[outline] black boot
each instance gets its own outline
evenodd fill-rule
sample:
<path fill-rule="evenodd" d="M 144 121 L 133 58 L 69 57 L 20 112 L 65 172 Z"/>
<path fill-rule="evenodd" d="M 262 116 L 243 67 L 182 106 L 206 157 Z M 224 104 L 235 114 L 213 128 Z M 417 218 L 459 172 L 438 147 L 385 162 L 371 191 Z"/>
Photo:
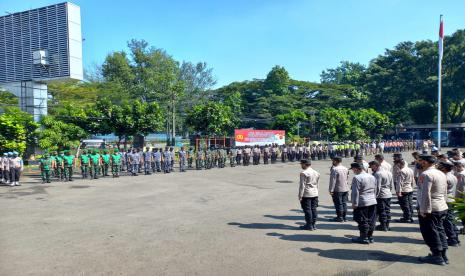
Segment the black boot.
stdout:
<path fill-rule="evenodd" d="M 346 222 L 347 222 L 346 216 L 346 212 L 343 212 L 342 215 L 343 221 Z"/>
<path fill-rule="evenodd" d="M 446 264 L 449 264 L 449 260 L 446 254 L 447 249 L 444 249 L 441 253 L 443 259 Z"/>
<path fill-rule="evenodd" d="M 377 229 L 375 230 L 387 232 L 388 230 L 386 224 L 387 223 L 382 223 L 374 228 Z"/>
<path fill-rule="evenodd" d="M 337 212 L 337 217 L 333 218 L 332 220 L 336 222 L 342 222 L 344 221 L 342 216 L 342 212 Z"/>
<path fill-rule="evenodd" d="M 442 252 L 436 251 L 432 252 L 434 253 L 427 255 L 429 256 L 421 257 L 420 256 L 419 261 L 424 263 L 428 263 L 438 265 L 444 266 L 446 264 L 442 256 Z"/>

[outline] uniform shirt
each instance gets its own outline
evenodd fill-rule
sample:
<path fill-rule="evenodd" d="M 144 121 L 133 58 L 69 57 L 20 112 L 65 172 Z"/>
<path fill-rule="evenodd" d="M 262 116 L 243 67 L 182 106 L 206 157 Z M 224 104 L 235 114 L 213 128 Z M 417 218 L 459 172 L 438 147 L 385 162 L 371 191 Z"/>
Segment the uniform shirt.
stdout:
<path fill-rule="evenodd" d="M 385 170 L 391 172 L 392 170 L 392 165 L 387 162 L 384 160 L 380 163 L 380 167 Z"/>
<path fill-rule="evenodd" d="M 377 204 L 376 197 L 376 180 L 374 176 L 363 171 L 359 174 L 354 176 L 352 182 L 352 191 L 351 196 L 353 206 L 362 207 L 375 205 Z"/>
<path fill-rule="evenodd" d="M 6 170 L 7 172 L 9 169 L 9 158 L 7 157 L 3 157 L 2 160 L 2 169 Z"/>
<path fill-rule="evenodd" d="M 80 156 L 80 160 L 81 166 L 84 165 L 88 165 L 89 161 L 89 155 L 85 154 L 81 154 Z"/>
<path fill-rule="evenodd" d="M 111 157 L 111 161 L 113 165 L 120 165 L 121 161 L 121 155 L 116 153 L 117 154 L 112 154 Z"/>
<path fill-rule="evenodd" d="M 456 201 L 452 198 L 450 197 L 454 197 L 456 193 L 457 184 L 458 180 L 457 178 L 452 172 L 448 172 L 446 175 L 447 183 L 447 193 L 446 202 L 454 202 Z"/>
<path fill-rule="evenodd" d="M 40 160 L 40 164 L 41 168 L 45 171 L 49 171 L 51 169 L 52 161 L 50 158 L 43 158 L 41 159 Z"/>
<path fill-rule="evenodd" d="M 465 169 L 464 171 L 458 172 L 455 174 L 457 178 L 456 194 L 455 195 L 456 198 L 464 198 L 465 200 L 465 194 L 464 196 L 465 190 Z"/>
<path fill-rule="evenodd" d="M 318 186 L 320 175 L 319 173 L 310 167 L 300 173 L 299 192 L 298 194 L 299 198 L 308 197 L 317 197 L 318 195 Z"/>
<path fill-rule="evenodd" d="M 164 159 L 166 162 L 170 162 L 171 160 L 171 153 L 169 151 L 165 151 L 163 154 Z"/>
<path fill-rule="evenodd" d="M 143 153 L 144 161 L 147 162 L 151 162 L 152 155 L 149 151 L 145 151 L 147 152 Z"/>
<path fill-rule="evenodd" d="M 395 189 L 397 193 L 406 193 L 413 192 L 413 188 L 415 184 L 415 175 L 413 170 L 407 166 L 405 166 L 401 169 L 400 169 L 396 180 L 395 181 Z"/>
<path fill-rule="evenodd" d="M 185 160 L 186 158 L 186 152 L 181 150 L 181 151 L 178 152 L 179 156 L 180 159 Z"/>
<path fill-rule="evenodd" d="M 392 196 L 391 190 L 393 185 L 393 179 L 392 174 L 390 171 L 386 171 L 386 170 L 381 169 L 372 174 L 376 180 L 376 197 L 379 198 L 391 198 Z"/>
<path fill-rule="evenodd" d="M 108 154 L 104 154 L 100 157 L 102 157 L 102 160 L 104 164 L 109 164 L 110 162 L 110 155 Z"/>
<path fill-rule="evenodd" d="M 64 165 L 67 167 L 71 167 L 73 165 L 74 157 L 75 159 L 74 155 L 66 155 L 63 157 Z"/>
<path fill-rule="evenodd" d="M 90 154 L 90 159 L 92 164 L 95 165 L 99 165 L 99 163 L 100 155 L 98 154 L 92 154 L 91 156 Z"/>
<path fill-rule="evenodd" d="M 330 193 L 335 192 L 347 192 L 349 191 L 348 178 L 348 169 L 342 165 L 337 165 L 339 166 L 334 166 L 331 168 L 330 175 L 329 191 Z"/>
<path fill-rule="evenodd" d="M 129 158 L 129 159 L 132 165 L 133 164 L 140 164 L 141 159 L 139 154 L 137 153 L 130 153 Z"/>
<path fill-rule="evenodd" d="M 447 192 L 447 180 L 445 174 L 433 167 L 431 167 L 421 172 L 423 173 L 419 176 L 418 183 L 417 205 L 419 208 L 420 212 L 427 213 L 435 212 L 440 211 L 444 211 L 448 209 L 446 202 Z"/>
<path fill-rule="evenodd" d="M 18 167 L 21 171 L 23 168 L 23 162 L 21 158 L 19 157 L 13 157 L 9 159 L 9 169 L 14 168 L 18 169 Z"/>
<path fill-rule="evenodd" d="M 153 157 L 155 161 L 156 162 L 160 162 L 161 160 L 161 154 L 162 156 L 161 152 L 157 151 L 153 153 Z"/>

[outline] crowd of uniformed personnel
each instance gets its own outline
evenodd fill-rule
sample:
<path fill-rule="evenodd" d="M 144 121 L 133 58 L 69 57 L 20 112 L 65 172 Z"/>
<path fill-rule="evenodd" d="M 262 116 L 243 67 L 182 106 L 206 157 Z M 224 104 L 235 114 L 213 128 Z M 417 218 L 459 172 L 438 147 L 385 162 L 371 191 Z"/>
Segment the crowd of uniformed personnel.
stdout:
<path fill-rule="evenodd" d="M 373 161 L 369 162 L 365 161 L 363 156 L 356 155 L 350 167 L 354 175 L 351 185 L 348 184 L 349 168 L 342 165 L 342 156 L 333 156 L 329 184 L 329 192 L 332 197 L 336 212 L 335 222 L 345 222 L 348 209 L 349 196 L 350 192 L 354 221 L 358 222 L 359 236 L 351 240 L 356 243 L 369 244 L 374 243 L 374 231 L 390 231 L 392 190 L 394 189 L 399 204 L 402 210 L 402 217 L 396 221 L 400 223 L 413 223 L 415 209 L 417 212 L 420 230 L 426 244 L 432 252 L 428 256 L 418 258 L 422 262 L 443 265 L 449 264 L 447 253 L 448 247 L 456 247 L 460 245 L 459 232 L 453 207 L 454 198 L 465 198 L 465 162 L 464 155 L 457 148 L 441 155 L 434 146 L 430 153 L 426 151 L 411 153 L 415 160 L 410 165 L 404 160 L 401 152 L 393 152 L 393 165 L 389 164 L 380 153 L 376 154 Z M 303 170 L 300 174 L 298 198 L 304 213 L 306 223 L 300 229 L 314 231 L 316 228 L 320 173 L 311 168 L 311 160 L 301 159 L 301 166 Z M 415 186 L 417 190 L 415 207 L 413 201 Z M 375 226 L 378 218 L 379 225 Z"/>
<path fill-rule="evenodd" d="M 207 147 L 198 149 L 181 147 L 176 153 L 173 147 L 157 148 L 132 148 L 127 150 L 115 148 L 111 149 L 85 149 L 74 155 L 68 150 L 62 151 L 55 151 L 50 154 L 45 154 L 40 160 L 41 177 L 43 182 L 50 183 L 52 178 L 64 181 L 73 181 L 74 168 L 80 167 L 81 178 L 96 179 L 109 176 L 118 177 L 122 174 L 135 176 L 142 174 L 149 175 L 153 173 L 171 173 L 177 164 L 179 171 L 184 172 L 188 169 L 203 170 L 201 169 L 223 168 L 227 166 L 233 167 L 241 165 L 246 166 L 264 164 L 273 164 L 277 162 L 292 162 L 304 159 L 319 160 L 325 160 L 336 155 L 346 157 L 375 154 L 381 152 L 406 151 L 415 149 L 415 145 L 412 141 L 348 142 L 338 142 L 320 143 L 316 142 L 304 143 L 293 143 L 285 145 L 268 144 L 263 146 L 225 147 Z"/>
<path fill-rule="evenodd" d="M 24 167 L 23 161 L 21 157 L 19 157 L 19 153 L 15 151 L 7 152 L 0 156 L 0 183 L 11 186 L 20 186 L 20 177 Z"/>

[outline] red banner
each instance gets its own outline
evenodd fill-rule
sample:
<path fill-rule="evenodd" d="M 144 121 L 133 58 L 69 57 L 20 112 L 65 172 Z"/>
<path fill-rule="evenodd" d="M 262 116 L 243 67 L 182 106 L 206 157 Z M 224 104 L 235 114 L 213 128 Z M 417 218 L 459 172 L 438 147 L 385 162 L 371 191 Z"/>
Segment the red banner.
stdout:
<path fill-rule="evenodd" d="M 281 130 L 263 130 L 241 129 L 235 129 L 235 146 L 257 145 L 261 145 L 261 146 L 269 144 L 273 144 L 284 145 L 285 143 L 285 131 Z"/>

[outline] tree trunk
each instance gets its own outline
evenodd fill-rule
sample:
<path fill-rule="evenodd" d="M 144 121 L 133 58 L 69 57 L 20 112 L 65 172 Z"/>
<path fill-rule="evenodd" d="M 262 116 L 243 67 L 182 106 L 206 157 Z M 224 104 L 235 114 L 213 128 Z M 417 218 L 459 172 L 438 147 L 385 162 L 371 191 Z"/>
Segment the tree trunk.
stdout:
<path fill-rule="evenodd" d="M 143 148 L 145 145 L 145 137 L 142 135 L 136 134 L 138 135 L 134 135 L 133 142 L 133 147 L 138 148 Z"/>

